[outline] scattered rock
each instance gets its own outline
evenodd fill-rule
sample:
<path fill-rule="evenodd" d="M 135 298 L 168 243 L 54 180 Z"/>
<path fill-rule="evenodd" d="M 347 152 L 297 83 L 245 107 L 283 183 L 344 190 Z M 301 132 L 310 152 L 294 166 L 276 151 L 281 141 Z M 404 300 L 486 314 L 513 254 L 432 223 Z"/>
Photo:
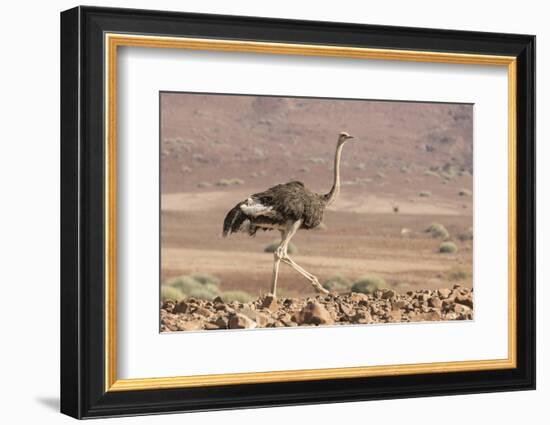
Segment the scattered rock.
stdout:
<path fill-rule="evenodd" d="M 353 307 L 346 303 L 343 302 L 339 304 L 339 309 L 341 313 L 347 316 L 351 316 L 354 314 L 354 310 Z"/>
<path fill-rule="evenodd" d="M 382 299 L 394 299 L 396 296 L 396 292 L 390 289 L 387 289 L 382 292 Z"/>
<path fill-rule="evenodd" d="M 363 303 L 368 303 L 370 298 L 369 297 L 368 295 L 361 293 L 351 293 L 351 295 L 349 295 L 349 300 L 352 302 L 358 303 L 365 302 Z"/>
<path fill-rule="evenodd" d="M 467 314 L 471 313 L 472 309 L 469 307 L 462 304 L 454 304 L 453 308 L 452 312 L 453 311 L 456 313 L 463 314 Z"/>
<path fill-rule="evenodd" d="M 448 320 L 473 320 L 473 290 L 455 284 L 452 289 L 446 288 L 435 290 L 409 290 L 406 294 L 390 289 L 377 290 L 372 294 L 355 293 L 319 295 L 302 298 L 284 298 L 278 299 L 268 294 L 256 300 L 245 303 L 237 302 L 225 303 L 220 296 L 211 301 L 193 298 L 188 298 L 179 302 L 167 300 L 160 303 L 160 332 L 281 327 L 332 325 L 364 325 L 374 323 L 391 323 Z"/>
<path fill-rule="evenodd" d="M 173 307 L 172 312 L 176 314 L 183 313 L 187 313 L 189 309 L 189 304 L 185 301 L 181 301 Z"/>
<path fill-rule="evenodd" d="M 161 307 L 162 310 L 168 312 L 173 312 L 173 310 L 176 304 L 176 302 L 172 300 L 168 300 L 164 302 L 163 303 Z"/>
<path fill-rule="evenodd" d="M 330 324 L 335 323 L 330 314 L 323 305 L 315 301 L 311 301 L 298 313 L 296 322 L 299 324 L 311 324 L 315 325 Z"/>
<path fill-rule="evenodd" d="M 396 300 L 392 301 L 392 309 L 395 310 L 403 309 L 407 306 L 407 302 L 404 300 Z"/>
<path fill-rule="evenodd" d="M 440 298 L 435 297 L 428 299 L 428 305 L 431 307 L 437 308 L 441 308 L 442 304 L 442 302 Z"/>
<path fill-rule="evenodd" d="M 397 322 L 401 322 L 402 316 L 402 314 L 400 310 L 392 310 L 391 312 L 387 313 L 386 318 L 388 322 L 392 322 L 393 323 Z"/>
<path fill-rule="evenodd" d="M 202 329 L 202 322 L 198 321 L 199 320 L 196 320 L 192 321 L 185 321 L 187 322 L 182 321 L 178 322 L 178 330 L 187 331 L 194 331 Z"/>
<path fill-rule="evenodd" d="M 228 319 L 224 317 L 218 317 L 213 323 L 218 326 L 219 329 L 227 329 L 228 327 Z"/>
<path fill-rule="evenodd" d="M 221 329 L 216 323 L 210 322 L 208 322 L 204 324 L 204 329 L 207 330 L 216 330 Z"/>
<path fill-rule="evenodd" d="M 193 312 L 201 316 L 208 317 L 210 317 L 213 313 L 212 311 L 207 309 L 208 308 L 200 307 L 200 306 Z"/>
<path fill-rule="evenodd" d="M 277 311 L 278 307 L 278 303 L 276 298 L 272 295 L 270 294 L 266 294 L 268 295 L 265 295 L 261 302 L 261 306 L 273 312 Z"/>
<path fill-rule="evenodd" d="M 470 308 L 471 310 L 473 307 L 473 300 L 471 294 L 470 295 L 466 295 L 458 294 L 454 299 L 455 303 L 461 304 L 466 306 Z"/>
<path fill-rule="evenodd" d="M 411 322 L 430 321 L 437 321 L 441 320 L 441 315 L 439 314 L 435 311 L 427 311 L 429 312 L 424 312 L 414 313 L 409 316 L 411 321 Z"/>
<path fill-rule="evenodd" d="M 228 325 L 229 329 L 247 329 L 256 328 L 257 324 L 252 320 L 243 314 L 238 313 L 234 315 L 229 318 Z"/>
<path fill-rule="evenodd" d="M 353 319 L 355 323 L 366 324 L 374 322 L 371 315 L 368 311 L 364 310 L 358 310 L 356 314 Z"/>
<path fill-rule="evenodd" d="M 269 316 L 263 313 L 257 311 L 250 308 L 246 308 L 242 310 L 240 312 L 251 320 L 253 320 L 258 326 L 259 327 L 266 327 L 266 326 L 270 321 L 270 320 Z"/>
<path fill-rule="evenodd" d="M 453 291 L 447 288 L 442 288 L 444 289 L 440 289 L 437 291 L 440 298 L 448 298 L 452 292 Z"/>

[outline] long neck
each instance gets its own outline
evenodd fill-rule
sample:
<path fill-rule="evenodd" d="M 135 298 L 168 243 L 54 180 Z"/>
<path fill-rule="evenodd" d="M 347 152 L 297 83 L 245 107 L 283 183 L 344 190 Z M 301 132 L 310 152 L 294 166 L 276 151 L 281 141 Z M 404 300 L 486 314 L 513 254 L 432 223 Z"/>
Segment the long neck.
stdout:
<path fill-rule="evenodd" d="M 341 143 L 337 145 L 334 161 L 334 167 L 333 184 L 331 189 L 325 196 L 327 206 L 333 203 L 337 197 L 340 191 L 340 165 L 342 149 L 345 143 Z"/>

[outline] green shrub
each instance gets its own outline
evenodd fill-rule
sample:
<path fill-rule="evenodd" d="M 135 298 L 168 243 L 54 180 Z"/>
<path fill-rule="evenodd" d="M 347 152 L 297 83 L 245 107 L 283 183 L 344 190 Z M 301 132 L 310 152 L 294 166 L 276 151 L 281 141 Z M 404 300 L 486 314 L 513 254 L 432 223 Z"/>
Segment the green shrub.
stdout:
<path fill-rule="evenodd" d="M 193 273 L 189 276 L 196 281 L 204 285 L 208 284 L 212 284 L 216 286 L 220 285 L 220 279 L 207 273 Z"/>
<path fill-rule="evenodd" d="M 326 164 L 328 162 L 326 158 L 322 158 L 312 157 L 310 158 L 310 162 L 317 165 Z"/>
<path fill-rule="evenodd" d="M 243 180 L 239 178 L 233 178 L 229 179 L 221 179 L 217 182 L 216 183 L 217 186 L 225 187 L 230 186 L 240 185 L 244 184 L 244 180 Z"/>
<path fill-rule="evenodd" d="M 224 302 L 231 302 L 236 301 L 241 303 L 245 303 L 249 302 L 253 300 L 253 298 L 251 295 L 244 291 L 238 290 L 229 290 L 231 291 L 226 291 L 221 294 L 221 296 Z"/>
<path fill-rule="evenodd" d="M 429 169 L 424 172 L 425 177 L 426 176 L 439 177 L 441 176 L 436 172 Z"/>
<path fill-rule="evenodd" d="M 264 252 L 270 253 L 274 253 L 280 244 L 280 243 L 281 242 L 277 241 L 268 245 L 264 248 Z M 298 251 L 297 247 L 293 244 L 289 243 L 287 251 L 288 254 L 293 255 L 291 254 L 296 254 Z"/>
<path fill-rule="evenodd" d="M 193 289 L 197 289 L 202 287 L 203 285 L 199 282 L 190 276 L 185 275 L 177 277 L 167 280 L 166 285 L 178 289 L 185 294 L 189 294 Z"/>
<path fill-rule="evenodd" d="M 459 250 L 458 249 L 457 245 L 451 242 L 444 242 L 440 244 L 439 248 L 439 252 L 442 253 L 455 253 Z"/>
<path fill-rule="evenodd" d="M 341 275 L 336 275 L 327 279 L 322 285 L 326 289 L 330 291 L 340 292 L 349 291 L 352 285 L 351 281 L 345 277 Z"/>
<path fill-rule="evenodd" d="M 214 299 L 215 297 L 219 295 L 219 292 L 215 292 L 206 287 L 202 285 L 200 287 L 193 289 L 188 293 L 186 295 L 189 297 L 205 300 L 209 300 L 210 301 Z"/>
<path fill-rule="evenodd" d="M 211 300 L 221 293 L 218 286 L 220 283 L 220 279 L 205 273 L 193 273 L 195 274 L 181 276 L 170 279 L 163 285 L 174 289 L 187 296 L 192 296 L 196 298 Z"/>
<path fill-rule="evenodd" d="M 473 240 L 473 228 L 469 227 L 468 231 L 460 233 L 457 236 L 457 238 L 461 241 Z"/>
<path fill-rule="evenodd" d="M 456 270 L 452 270 L 448 272 L 448 279 L 452 281 L 462 281 L 467 279 L 469 275 L 469 273 L 463 270 L 457 269 Z"/>
<path fill-rule="evenodd" d="M 437 223 L 433 223 L 424 231 L 428 233 L 429 233 L 435 238 L 440 238 L 445 239 L 449 238 L 449 233 L 445 227 L 441 224 Z"/>
<path fill-rule="evenodd" d="M 384 288 L 387 286 L 385 280 L 379 277 L 373 276 L 364 276 L 354 282 L 351 288 L 352 292 L 371 294 L 375 292 L 376 290 Z"/>
<path fill-rule="evenodd" d="M 423 191 L 419 192 L 418 196 L 421 197 L 431 197 L 431 195 L 432 195 L 430 191 Z"/>
<path fill-rule="evenodd" d="M 460 189 L 458 193 L 459 196 L 467 197 L 471 197 L 472 196 L 472 192 L 470 190 L 464 189 Z"/>
<path fill-rule="evenodd" d="M 182 291 L 176 288 L 169 286 L 165 285 L 161 285 L 161 292 L 160 296 L 162 301 L 168 300 L 172 300 L 179 301 L 185 298 L 185 296 L 182 292 Z"/>

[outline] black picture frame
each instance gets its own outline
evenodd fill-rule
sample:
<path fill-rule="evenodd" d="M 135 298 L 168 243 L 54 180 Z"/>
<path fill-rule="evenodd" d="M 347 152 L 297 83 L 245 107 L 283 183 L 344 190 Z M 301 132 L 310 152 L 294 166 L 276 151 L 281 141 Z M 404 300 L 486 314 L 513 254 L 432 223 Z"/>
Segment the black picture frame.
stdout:
<path fill-rule="evenodd" d="M 76 418 L 81 418 L 321 403 L 535 389 L 535 37 L 531 35 L 474 32 L 229 16 L 109 8 L 78 7 L 61 12 L 61 412 Z M 105 391 L 104 292 L 104 179 L 105 173 L 104 154 L 104 32 L 131 33 L 287 43 L 303 43 L 325 45 L 512 56 L 517 58 L 517 224 L 517 367 L 512 369 L 288 382 L 113 392 Z"/>

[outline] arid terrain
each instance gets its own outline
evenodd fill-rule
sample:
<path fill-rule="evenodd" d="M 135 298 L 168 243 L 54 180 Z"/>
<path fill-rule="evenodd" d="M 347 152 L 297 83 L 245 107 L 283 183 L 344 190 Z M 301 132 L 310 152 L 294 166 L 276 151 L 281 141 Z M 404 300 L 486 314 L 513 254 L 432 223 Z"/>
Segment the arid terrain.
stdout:
<path fill-rule="evenodd" d="M 164 299 L 177 297 L 172 291 L 168 297 L 162 290 L 172 286 L 200 299 L 200 294 L 211 301 L 219 295 L 229 302 L 237 300 L 251 302 L 269 291 L 273 256 L 263 250 L 279 238 L 278 232 L 259 232 L 253 239 L 244 234 L 221 238 L 222 222 L 227 211 L 251 194 L 294 179 L 300 180 L 313 191 L 327 192 L 332 182 L 332 162 L 338 133 L 345 130 L 358 138 L 344 147 L 342 167 L 343 184 L 339 199 L 326 211 L 322 228 L 297 233 L 291 242 L 297 251 L 291 255 L 296 262 L 325 282 L 337 277 L 347 283 L 334 291 L 341 294 L 353 292 L 350 286 L 366 277 L 380 280 L 384 288 L 403 294 L 407 292 L 451 288 L 456 284 L 472 289 L 472 107 L 468 105 L 231 96 L 161 93 L 161 292 Z M 282 265 L 279 280 L 279 297 L 300 298 L 315 296 L 312 286 L 294 271 Z M 204 291 L 198 291 L 193 280 L 202 282 Z M 208 274 L 209 279 L 193 279 Z"/>
<path fill-rule="evenodd" d="M 377 290 L 373 294 L 353 293 L 345 295 L 330 295 L 300 298 L 277 298 L 268 294 L 256 300 L 245 303 L 235 301 L 227 303 L 220 296 L 211 301 L 190 298 L 177 303 L 171 300 L 163 301 L 161 305 L 161 332 L 184 331 L 267 328 L 282 327 L 390 323 L 432 321 L 473 320 L 473 291 L 455 284 L 452 289 L 410 291 L 400 294 L 391 289 Z"/>

